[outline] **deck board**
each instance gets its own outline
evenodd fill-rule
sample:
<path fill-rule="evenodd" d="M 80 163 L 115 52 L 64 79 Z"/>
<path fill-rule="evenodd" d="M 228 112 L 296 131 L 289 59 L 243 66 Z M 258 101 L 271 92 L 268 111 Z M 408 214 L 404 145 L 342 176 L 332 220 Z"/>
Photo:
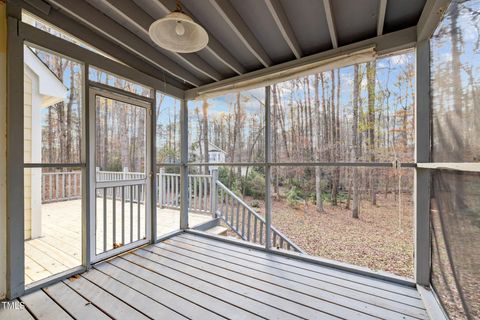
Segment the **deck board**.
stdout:
<path fill-rule="evenodd" d="M 176 252 L 205 263 L 206 268 L 214 272 L 216 268 L 221 268 L 216 273 L 228 271 L 238 275 L 242 274 L 268 284 L 272 284 L 294 292 L 293 296 L 290 292 L 286 291 L 285 295 L 294 299 L 297 294 L 307 295 L 307 299 L 300 300 L 309 300 L 312 302 L 311 306 L 315 307 L 318 303 L 309 297 L 317 298 L 342 305 L 347 305 L 365 310 L 370 309 L 371 315 L 375 316 L 389 314 L 393 319 L 400 313 L 409 316 L 425 319 L 427 316 L 424 310 L 393 301 L 388 301 L 382 298 L 373 296 L 338 286 L 331 285 L 320 281 L 316 281 L 316 286 L 312 286 L 312 280 L 304 280 L 301 276 L 295 275 L 276 269 L 257 264 L 250 263 L 241 259 L 236 259 L 220 254 L 208 249 L 192 248 L 173 240 L 157 245 L 170 251 Z M 277 288 L 273 287 L 273 292 L 278 292 Z M 200 266 L 192 260 L 194 265 Z M 405 317 L 400 316 L 402 320 Z M 213 268 L 208 266 L 209 263 Z M 221 264 L 217 263 L 221 260 Z"/>
<path fill-rule="evenodd" d="M 131 259 L 132 261 L 122 258 L 110 261 L 112 264 L 125 270 L 130 270 L 136 274 L 162 288 L 172 290 L 178 294 L 192 302 L 205 307 L 226 318 L 243 320 L 244 319 L 261 319 L 254 314 L 232 305 L 222 299 L 222 296 L 216 297 L 205 292 L 197 289 L 193 284 L 189 286 L 183 283 L 176 281 L 179 279 L 172 279 L 164 275 L 151 270 L 135 263 L 136 262 L 142 263 L 142 260 Z"/>
<path fill-rule="evenodd" d="M 335 277 L 324 275 L 320 278 L 315 274 L 309 271 L 277 263 L 273 264 L 267 260 L 249 256 L 239 252 L 214 246 L 210 244 L 199 243 L 179 236 L 174 239 L 170 239 L 164 242 L 169 244 L 218 259 L 233 263 L 240 264 L 245 267 L 255 270 L 261 270 L 266 273 L 284 278 L 316 288 L 346 295 L 355 296 L 361 300 L 370 301 L 374 299 L 380 298 L 380 301 L 374 300 L 375 302 L 382 303 L 382 300 L 386 300 L 394 306 L 397 304 L 402 308 L 408 306 L 423 309 L 423 304 L 419 297 L 415 298 L 379 289 L 373 287 L 360 285 Z"/>
<path fill-rule="evenodd" d="M 43 289 L 44 292 L 59 305 L 65 310 L 67 310 L 74 318 L 81 319 L 91 319 L 102 320 L 111 319 L 109 317 L 94 305 L 84 298 L 82 296 L 62 282 L 60 282 Z"/>
<path fill-rule="evenodd" d="M 124 270 L 109 263 L 104 263 L 94 267 L 97 268 L 96 269 L 130 287 L 138 291 L 142 291 L 146 295 L 158 302 L 171 308 L 177 312 L 182 313 L 187 317 L 191 319 L 206 319 L 217 320 L 224 318 L 207 309 L 197 305 L 184 298 L 153 284 L 154 280 L 149 277 L 143 278 Z M 133 269 L 132 272 L 136 272 Z"/>
<path fill-rule="evenodd" d="M 39 290 L 24 296 L 20 299 L 35 318 L 39 320 L 64 320 L 73 319 L 68 313 L 57 304 L 42 290 Z"/>
<path fill-rule="evenodd" d="M 366 288 L 376 288 L 381 290 L 381 292 L 390 292 L 411 297 L 420 300 L 420 295 L 414 287 L 405 286 L 371 277 L 329 267 L 317 265 L 296 259 L 267 253 L 263 251 L 250 249 L 245 247 L 238 246 L 233 243 L 228 243 L 207 238 L 191 234 L 185 233 L 175 238 L 179 240 L 184 238 L 193 240 L 202 244 L 210 244 L 216 247 L 227 249 L 230 253 L 244 257 L 246 259 L 257 258 L 264 261 L 270 265 L 277 267 L 289 267 L 295 269 L 302 274 L 308 272 L 314 278 L 322 278 L 326 276 L 330 276 L 346 282 L 349 286 L 353 284 L 358 284 L 362 285 Z"/>
<path fill-rule="evenodd" d="M 115 319 L 148 319 L 148 317 L 144 315 L 129 305 L 124 303 L 119 299 L 115 297 L 102 288 L 80 276 L 63 281 L 64 283 L 81 295 L 100 309 L 109 316 Z"/>
<path fill-rule="evenodd" d="M 9 301 L 9 303 L 13 303 L 14 305 L 18 307 L 18 308 L 13 307 L 11 308 L 4 307 L 0 308 L 0 319 L 5 319 L 5 320 L 9 319 L 22 320 L 34 320 L 34 317 L 30 314 L 28 310 L 23 307 L 20 307 L 19 303 L 21 302 L 17 299 L 16 299 L 12 301 Z"/>
<path fill-rule="evenodd" d="M 237 309 L 243 309 L 248 311 L 261 317 L 273 317 L 279 319 L 298 319 L 298 317 L 281 311 L 263 303 L 259 303 L 255 300 L 235 293 L 231 291 L 218 283 L 213 284 L 173 268 L 157 263 L 155 255 L 138 249 L 135 254 L 124 256 L 127 260 L 141 265 L 155 272 L 176 280 L 197 290 L 211 296 L 215 299 L 221 300 L 227 303 L 237 307 Z M 238 312 L 232 312 L 232 306 L 228 306 L 229 311 L 228 316 L 232 316 L 232 314 Z M 252 316 L 249 315 L 245 317 L 247 319 Z M 142 256 L 145 252 L 146 256 Z"/>
<path fill-rule="evenodd" d="M 177 320 L 186 319 L 185 317 L 178 313 L 161 304 L 149 297 L 145 295 L 140 291 L 135 290 L 114 278 L 107 275 L 95 269 L 93 269 L 83 274 L 82 277 L 86 278 L 125 303 L 130 304 L 136 309 L 140 311 L 152 319 L 168 319 Z"/>
<path fill-rule="evenodd" d="M 222 260 L 213 260 L 211 264 L 163 249 L 167 244 L 160 244 L 146 249 L 158 255 L 165 265 L 170 265 L 179 270 L 193 274 L 203 279 L 208 279 L 213 283 L 222 283 L 227 288 L 234 288 L 238 294 L 243 292 L 261 302 L 285 311 L 296 310 L 310 319 L 316 319 L 327 316 L 320 312 L 324 311 L 331 315 L 342 318 L 375 319 L 376 316 L 390 314 L 386 309 L 378 310 L 373 305 L 362 303 L 357 300 L 346 298 L 320 291 L 316 297 L 301 293 L 293 289 L 293 284 L 287 285 L 281 281 L 265 281 L 268 276 L 255 278 L 248 271 L 243 273 L 240 266 L 229 265 Z M 393 319 L 403 319 L 402 314 L 394 313 L 389 315 Z M 221 276 L 222 280 L 214 279 Z M 196 254 L 192 252 L 190 256 Z M 362 310 L 362 313 L 356 310 Z"/>
<path fill-rule="evenodd" d="M 25 283 L 28 285 L 34 282 L 68 270 L 81 264 L 81 246 L 82 242 L 81 221 L 81 200 L 69 200 L 42 204 L 42 236 L 35 239 L 25 240 L 25 267 Z M 180 211 L 166 208 L 157 208 L 157 232 L 159 236 L 178 229 L 180 221 Z M 109 235 L 107 239 L 107 246 L 113 246 L 113 240 L 111 236 L 113 232 L 113 201 L 107 200 L 107 231 Z M 192 225 L 203 223 L 212 219 L 211 214 L 204 214 L 189 212 L 189 219 Z M 121 240 L 121 229 L 117 221 L 116 238 Z M 97 234 L 97 238 L 101 244 L 103 237 L 102 227 Z M 121 212 L 121 202 L 117 200 L 117 220 Z M 135 209 L 134 222 L 134 236 L 136 236 L 137 217 Z M 126 223 L 126 241 L 130 234 L 129 224 Z M 140 220 L 143 222 L 143 215 Z M 129 210 L 127 217 L 129 220 Z"/>
<path fill-rule="evenodd" d="M 297 259 L 242 246 L 193 233 L 183 233 L 162 242 L 140 248 L 104 262 L 96 264 L 94 268 L 82 274 L 47 287 L 20 298 L 27 306 L 24 311 L 0 310 L 0 320 L 18 312 L 18 319 L 205 319 L 399 319 L 429 319 L 418 291 L 412 287 L 308 262 Z"/>

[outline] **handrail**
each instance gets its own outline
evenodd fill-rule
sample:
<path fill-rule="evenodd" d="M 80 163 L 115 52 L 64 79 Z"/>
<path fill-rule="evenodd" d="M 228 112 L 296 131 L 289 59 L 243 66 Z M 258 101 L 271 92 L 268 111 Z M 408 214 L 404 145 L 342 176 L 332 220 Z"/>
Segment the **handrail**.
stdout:
<path fill-rule="evenodd" d="M 266 220 L 243 200 L 218 180 L 218 175 L 215 171 L 212 175 L 203 174 L 189 175 L 189 212 L 209 213 L 222 219 L 229 228 L 244 240 L 263 244 L 266 231 Z M 42 202 L 50 202 L 77 199 L 81 197 L 81 172 L 74 171 L 70 172 L 54 172 L 42 173 L 44 184 L 42 195 Z M 106 197 L 110 198 L 115 197 L 114 188 L 124 186 L 135 186 L 145 183 L 145 174 L 140 172 L 114 171 L 96 171 L 97 177 L 97 188 L 107 190 Z M 158 206 L 175 209 L 180 209 L 180 174 L 160 172 L 157 180 Z M 304 251 L 285 235 L 273 226 L 271 226 L 272 246 L 303 253 Z M 125 194 L 126 200 L 136 201 L 135 194 L 130 195 L 130 189 L 127 188 Z"/>
<path fill-rule="evenodd" d="M 254 240 L 256 240 L 257 225 L 257 221 L 260 221 L 260 237 L 259 242 L 262 243 L 262 234 L 263 228 L 266 224 L 265 219 L 239 197 L 224 185 L 224 184 L 217 180 L 216 183 L 222 190 L 232 197 L 235 201 L 249 212 L 247 225 L 250 221 L 250 213 L 254 218 Z M 272 244 L 276 247 L 277 238 L 279 238 L 279 248 L 283 248 L 285 242 L 286 250 L 291 250 L 302 253 L 305 252 L 291 240 L 273 226 L 271 226 L 272 236 Z M 237 207 L 237 219 L 235 222 L 233 215 L 230 220 L 228 216 L 228 211 L 224 213 L 218 209 L 223 207 L 217 204 L 217 212 L 220 216 L 231 229 L 244 240 L 250 241 L 248 232 L 247 235 L 239 229 L 239 210 Z M 244 230 L 244 221 L 243 210 L 242 212 L 242 224 L 241 228 Z M 249 229 L 251 226 L 247 226 Z"/>

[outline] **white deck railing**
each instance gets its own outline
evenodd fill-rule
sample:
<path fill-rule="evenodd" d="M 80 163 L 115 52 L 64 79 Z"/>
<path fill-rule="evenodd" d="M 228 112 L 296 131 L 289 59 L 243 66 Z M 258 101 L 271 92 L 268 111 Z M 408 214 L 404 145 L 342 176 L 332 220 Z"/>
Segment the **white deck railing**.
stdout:
<path fill-rule="evenodd" d="M 242 239 L 253 243 L 264 244 L 266 227 L 265 219 L 239 197 L 218 180 L 218 171 L 214 170 L 212 175 L 189 175 L 189 212 L 210 213 L 213 217 L 220 218 Z M 136 203 L 139 211 L 139 204 L 144 204 L 144 184 L 135 182 L 145 178 L 145 173 L 133 172 L 125 172 L 101 171 L 97 170 L 96 174 L 97 180 L 101 185 L 110 183 L 123 181 L 128 182 L 129 186 L 99 186 L 96 190 L 97 198 L 103 199 L 104 208 L 106 205 L 107 199 L 124 203 Z M 42 203 L 71 200 L 81 198 L 81 172 L 76 172 L 42 173 L 43 184 L 42 197 Z M 157 176 L 157 206 L 164 208 L 180 209 L 180 174 L 161 172 Z M 303 252 L 296 244 L 278 230 L 272 226 L 272 246 L 288 250 Z M 103 243 L 104 251 L 108 250 L 105 237 Z M 122 232 L 121 243 L 125 243 L 125 237 Z M 130 234 L 134 228 L 129 228 Z M 129 238 L 133 240 L 133 233 Z M 121 239 L 114 239 L 114 243 Z M 124 213 L 122 208 L 122 218 Z"/>

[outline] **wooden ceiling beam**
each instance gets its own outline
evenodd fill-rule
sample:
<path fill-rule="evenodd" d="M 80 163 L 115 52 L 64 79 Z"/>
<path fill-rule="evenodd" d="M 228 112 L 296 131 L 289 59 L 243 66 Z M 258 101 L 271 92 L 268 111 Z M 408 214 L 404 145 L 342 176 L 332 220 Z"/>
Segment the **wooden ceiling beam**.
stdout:
<path fill-rule="evenodd" d="M 427 0 L 427 1 L 420 17 L 419 21 L 417 25 L 417 40 L 419 41 L 426 40 L 432 36 L 436 28 L 440 22 L 451 1 L 452 0 Z"/>
<path fill-rule="evenodd" d="M 217 0 L 209 0 L 210 3 L 227 24 L 234 32 L 237 36 L 252 54 L 257 58 L 260 63 L 266 67 L 268 67 L 273 64 L 270 58 L 267 54 L 258 40 L 229 1 Z"/>
<path fill-rule="evenodd" d="M 156 66 L 147 62 L 139 57 L 93 31 L 86 26 L 74 20 L 53 8 L 49 11 L 48 15 L 39 10 L 28 3 L 24 1 L 19 3 L 24 9 L 50 24 L 56 26 L 75 37 L 117 60 L 148 75 L 165 81 L 183 90 L 192 86 L 172 76 Z"/>
<path fill-rule="evenodd" d="M 336 30 L 333 15 L 331 8 L 331 0 L 323 0 L 328 29 L 329 31 L 330 36 L 333 48 L 338 48 L 338 42 Z"/>
<path fill-rule="evenodd" d="M 112 19 L 108 17 L 94 7 L 84 1 L 68 0 L 48 0 L 50 4 L 64 12 L 70 16 L 86 25 L 93 30 L 137 55 L 144 59 L 150 63 L 178 78 L 196 87 L 202 85 L 202 81 L 200 80 L 185 69 L 168 58 L 146 43 L 142 39 L 135 35 Z"/>
<path fill-rule="evenodd" d="M 274 20 L 284 39 L 294 54 L 297 59 L 301 58 L 303 54 L 290 23 L 284 10 L 279 0 L 265 0 L 266 5 Z"/>
<path fill-rule="evenodd" d="M 381 36 L 383 33 L 385 19 L 387 4 L 387 0 L 380 0 L 379 6 L 379 10 L 377 24 L 377 36 Z"/>
<path fill-rule="evenodd" d="M 331 58 L 335 56 L 340 55 L 370 46 L 375 46 L 375 50 L 378 55 L 382 55 L 414 47 L 416 43 L 417 31 L 416 26 L 390 33 L 381 36 L 368 39 L 347 45 L 321 52 L 313 55 L 305 56 L 300 59 L 293 60 L 258 70 L 210 84 L 205 85 L 201 87 L 190 89 L 185 91 L 185 99 L 195 99 L 201 92 L 210 91 L 226 86 L 260 77 L 265 77 L 269 75 L 278 73 L 282 71 L 300 67 L 309 64 Z"/>

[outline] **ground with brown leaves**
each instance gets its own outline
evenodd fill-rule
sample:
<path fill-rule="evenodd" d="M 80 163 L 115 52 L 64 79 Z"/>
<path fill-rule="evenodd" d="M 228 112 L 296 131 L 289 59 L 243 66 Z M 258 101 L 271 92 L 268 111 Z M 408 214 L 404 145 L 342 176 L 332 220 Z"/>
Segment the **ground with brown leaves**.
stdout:
<path fill-rule="evenodd" d="M 399 200 L 389 193 L 387 200 L 383 195 L 379 195 L 376 207 L 366 200 L 361 201 L 361 207 L 359 219 L 352 218 L 350 210 L 345 208 L 345 202 L 334 207 L 328 203 L 324 204 L 325 212 L 321 213 L 317 212 L 314 204 L 305 204 L 295 207 L 289 206 L 285 199 L 273 200 L 272 225 L 283 233 L 309 254 L 373 269 L 392 273 L 396 275 L 413 278 L 413 252 L 414 248 L 413 215 L 413 205 L 411 195 L 402 195 L 403 215 L 399 214 Z M 254 209 L 261 214 L 264 214 L 264 204 L 260 201 L 260 207 Z M 252 201 L 247 197 L 247 204 Z"/>

